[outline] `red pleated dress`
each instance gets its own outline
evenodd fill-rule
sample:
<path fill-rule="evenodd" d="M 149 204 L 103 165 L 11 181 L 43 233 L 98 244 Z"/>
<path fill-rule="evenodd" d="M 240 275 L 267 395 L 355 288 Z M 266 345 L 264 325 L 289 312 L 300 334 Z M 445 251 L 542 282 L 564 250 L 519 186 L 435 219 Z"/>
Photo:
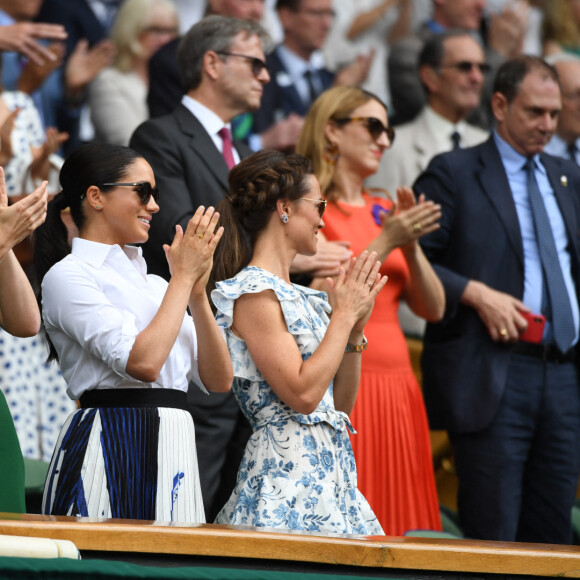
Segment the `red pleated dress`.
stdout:
<path fill-rule="evenodd" d="M 421 391 L 412 369 L 408 349 L 397 315 L 400 298 L 409 276 L 408 266 L 401 251 L 397 249 L 390 253 L 381 268 L 381 273 L 389 276 L 388 282 L 377 298 L 372 316 L 365 329 L 369 347 L 363 354 L 360 386 L 351 421 L 358 434 L 351 436 L 358 474 L 358 487 L 370 504 L 387 535 L 401 535 L 409 530 L 418 529 L 441 530 L 441 525 L 432 462 L 428 423 Z M 374 197 L 364 194 L 365 206 L 353 206 L 341 202 L 329 203 L 323 219 L 325 224 L 324 234 L 328 240 L 350 241 L 353 253 L 358 256 L 381 231 L 373 219 L 372 208 L 374 203 L 389 209 L 391 202 L 382 198 Z"/>

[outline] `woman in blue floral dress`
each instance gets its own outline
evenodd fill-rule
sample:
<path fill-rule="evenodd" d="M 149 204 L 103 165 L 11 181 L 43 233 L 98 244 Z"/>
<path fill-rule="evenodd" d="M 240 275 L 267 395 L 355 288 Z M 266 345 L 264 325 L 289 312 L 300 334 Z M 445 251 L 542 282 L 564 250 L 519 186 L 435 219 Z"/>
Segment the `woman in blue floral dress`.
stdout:
<path fill-rule="evenodd" d="M 324 226 L 322 219 L 325 203 L 308 161 L 300 156 L 262 150 L 240 163 L 230 173 L 230 192 L 219 207 L 227 239 L 215 256 L 213 277 L 217 285 L 211 296 L 217 310 L 218 324 L 223 327 L 234 366 L 234 393 L 254 432 L 247 445 L 233 493 L 216 519 L 216 523 L 348 534 L 383 535 L 383 531 L 367 502 L 357 488 L 356 469 L 348 432 L 352 430 L 348 416 L 354 406 L 359 382 L 361 354 L 366 345 L 363 332 L 377 295 L 387 281 L 379 273 L 375 254 L 364 253 L 357 259 L 353 258 L 346 272 L 342 269 L 335 283 L 330 280 L 329 302 L 326 294 L 290 283 L 290 265 L 296 254 L 313 255 L 316 251 L 318 230 Z"/>

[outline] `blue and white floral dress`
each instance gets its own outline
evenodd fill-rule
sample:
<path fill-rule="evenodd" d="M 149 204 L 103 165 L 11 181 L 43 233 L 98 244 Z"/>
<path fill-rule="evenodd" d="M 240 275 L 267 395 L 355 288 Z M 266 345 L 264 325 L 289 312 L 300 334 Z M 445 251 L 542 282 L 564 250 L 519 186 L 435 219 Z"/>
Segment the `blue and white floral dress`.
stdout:
<path fill-rule="evenodd" d="M 289 331 L 294 337 L 304 361 L 312 355 L 324 337 L 329 320 L 330 307 L 324 293 L 288 283 L 265 270 L 255 267 L 246 267 L 232 279 L 218 283 L 212 294 L 212 299 L 217 308 L 217 322 L 224 329 L 234 368 L 234 393 L 243 412 L 251 423 L 254 432 L 248 442 L 232 495 L 216 519 L 216 523 L 347 534 L 382 535 L 383 531 L 369 505 L 357 488 L 356 468 L 348 432 L 353 430 L 346 414 L 335 409 L 332 382 L 314 412 L 308 415 L 297 413 L 279 399 L 258 370 L 244 342 L 231 331 L 235 300 L 244 294 L 273 290 L 278 298 Z"/>

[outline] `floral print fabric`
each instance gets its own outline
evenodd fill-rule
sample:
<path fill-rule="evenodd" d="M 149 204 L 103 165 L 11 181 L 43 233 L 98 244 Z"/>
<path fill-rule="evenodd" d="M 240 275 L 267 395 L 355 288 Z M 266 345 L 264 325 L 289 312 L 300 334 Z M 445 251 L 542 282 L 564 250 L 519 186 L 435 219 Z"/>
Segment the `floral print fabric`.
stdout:
<path fill-rule="evenodd" d="M 268 289 L 274 291 L 279 301 L 288 330 L 294 337 L 303 359 L 307 360 L 320 344 L 329 321 L 330 307 L 324 293 L 288 283 L 261 268 L 247 267 L 232 279 L 220 282 L 212 293 L 212 299 L 217 309 L 217 322 L 224 330 L 234 367 L 234 393 L 243 412 L 250 422 L 254 431 L 247 445 L 232 495 L 216 519 L 216 523 L 347 534 L 382 535 L 383 531 L 367 502 L 357 488 L 356 468 L 348 431 L 354 432 L 347 415 L 334 407 L 332 382 L 313 413 L 306 415 L 295 412 L 281 401 L 257 369 L 244 342 L 231 331 L 235 299 L 246 293 L 258 293 Z"/>

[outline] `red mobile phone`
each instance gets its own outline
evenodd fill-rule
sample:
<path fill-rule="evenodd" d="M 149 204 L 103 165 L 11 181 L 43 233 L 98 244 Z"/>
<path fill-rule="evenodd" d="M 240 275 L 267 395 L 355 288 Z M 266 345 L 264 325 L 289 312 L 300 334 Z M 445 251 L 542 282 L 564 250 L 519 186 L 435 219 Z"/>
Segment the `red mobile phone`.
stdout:
<path fill-rule="evenodd" d="M 519 339 L 522 341 L 532 343 L 537 343 L 541 342 L 544 330 L 546 320 L 544 316 L 540 314 L 528 313 L 522 313 L 522 316 L 527 320 L 528 324 L 527 329 L 519 335 Z"/>

